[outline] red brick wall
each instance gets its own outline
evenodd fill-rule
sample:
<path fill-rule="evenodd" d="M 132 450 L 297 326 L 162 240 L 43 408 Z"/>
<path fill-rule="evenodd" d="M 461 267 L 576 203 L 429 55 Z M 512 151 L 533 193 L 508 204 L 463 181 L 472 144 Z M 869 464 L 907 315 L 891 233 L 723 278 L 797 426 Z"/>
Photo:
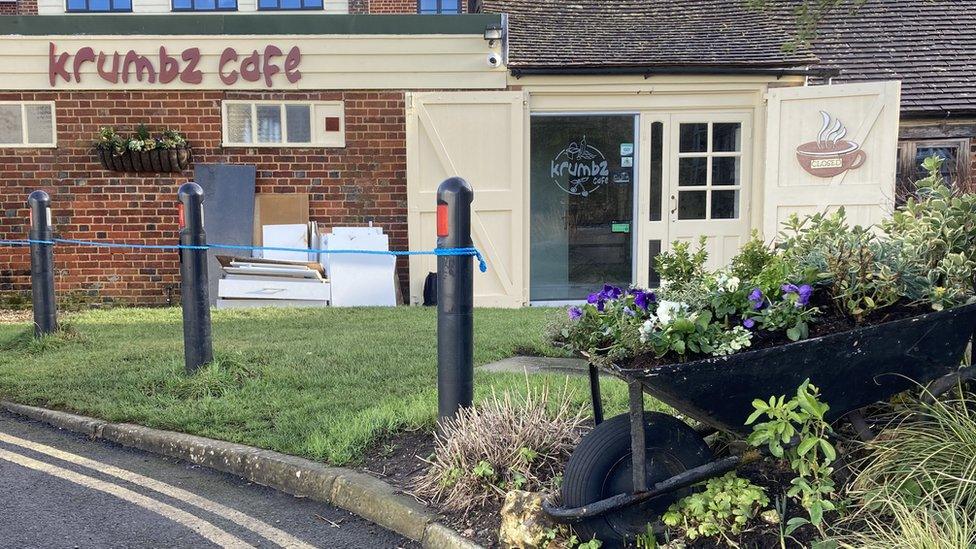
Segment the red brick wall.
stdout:
<path fill-rule="evenodd" d="M 371 220 L 391 235 L 391 249 L 406 249 L 406 175 L 403 92 L 250 93 L 246 92 L 0 92 L 0 100 L 56 100 L 58 147 L 54 149 L 0 149 L 0 239 L 25 239 L 27 219 L 26 194 L 39 187 L 51 193 L 57 234 L 62 238 L 108 240 L 160 244 L 174 244 L 177 232 L 175 193 L 180 184 L 192 179 L 192 170 L 176 176 L 139 176 L 105 171 L 93 156 L 90 144 L 102 125 L 129 129 L 146 122 L 154 131 L 171 127 L 184 132 L 194 149 L 194 162 L 255 164 L 258 193 L 310 193 L 310 216 L 324 227 L 364 224 Z M 178 298 L 178 258 L 174 252 L 108 250 L 62 246 L 55 251 L 59 297 L 75 300 L 161 305 Z M 346 147 L 341 149 L 221 148 L 221 104 L 221 99 L 341 100 L 345 101 Z M 6 248 L 0 256 L 0 304 L 25 294 L 29 287 L 29 263 L 27 250 Z M 398 263 L 401 284 L 406 284 L 406 260 Z"/>
<path fill-rule="evenodd" d="M 22 15 L 37 14 L 37 0 L 18 0 L 14 2 L 0 2 L 0 15 Z"/>

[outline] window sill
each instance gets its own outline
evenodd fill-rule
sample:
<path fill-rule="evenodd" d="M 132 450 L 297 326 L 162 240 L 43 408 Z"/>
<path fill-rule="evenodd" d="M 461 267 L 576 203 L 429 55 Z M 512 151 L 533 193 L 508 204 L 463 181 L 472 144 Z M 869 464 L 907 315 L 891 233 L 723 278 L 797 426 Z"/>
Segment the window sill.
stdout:
<path fill-rule="evenodd" d="M 304 149 L 345 148 L 345 144 L 327 144 L 317 143 L 305 144 L 283 143 L 262 143 L 258 144 L 252 143 L 222 143 L 221 148 L 271 148 L 294 149 Z"/>
<path fill-rule="evenodd" d="M 56 149 L 58 144 L 21 144 L 0 144 L 0 149 Z"/>

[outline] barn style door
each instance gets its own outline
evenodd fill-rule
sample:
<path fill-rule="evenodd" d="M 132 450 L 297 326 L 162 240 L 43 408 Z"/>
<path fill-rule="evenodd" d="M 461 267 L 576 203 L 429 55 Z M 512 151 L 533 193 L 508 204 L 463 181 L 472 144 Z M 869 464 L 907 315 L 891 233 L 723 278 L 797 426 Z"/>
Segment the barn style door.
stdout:
<path fill-rule="evenodd" d="M 438 185 L 447 177 L 460 176 L 467 180 L 475 190 L 472 218 L 472 239 L 488 263 L 488 273 L 475 273 L 475 302 L 477 306 L 516 307 L 526 304 L 524 253 L 525 184 L 525 138 L 527 114 L 527 100 L 523 92 L 449 92 L 409 93 L 406 98 L 408 223 L 410 249 L 432 249 L 436 244 L 435 196 Z M 410 293 L 412 303 L 422 302 L 423 284 L 428 273 L 436 271 L 436 258 L 429 256 L 411 256 L 410 261 Z"/>
<path fill-rule="evenodd" d="M 891 212 L 894 203 L 900 96 L 900 82 L 869 83 L 772 89 L 768 94 L 766 165 L 763 230 L 766 240 L 775 239 L 781 224 L 793 211 L 801 215 L 844 208 L 851 223 L 867 226 L 875 223 Z"/>

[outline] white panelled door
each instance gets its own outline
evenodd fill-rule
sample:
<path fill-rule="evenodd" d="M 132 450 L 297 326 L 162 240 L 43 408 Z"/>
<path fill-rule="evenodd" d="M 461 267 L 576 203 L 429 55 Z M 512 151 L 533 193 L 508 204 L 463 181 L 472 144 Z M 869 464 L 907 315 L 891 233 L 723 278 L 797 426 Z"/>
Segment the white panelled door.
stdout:
<path fill-rule="evenodd" d="M 525 279 L 527 270 L 525 266 L 525 138 L 527 119 L 527 96 L 522 92 L 501 91 L 497 92 L 448 92 L 408 93 L 406 99 L 408 226 L 409 245 L 412 250 L 432 250 L 436 243 L 436 189 L 443 180 L 456 175 L 466 179 L 474 189 L 472 228 L 474 245 L 482 252 L 488 264 L 488 273 L 475 272 L 475 304 L 479 306 L 516 307 L 526 304 Z M 422 302 L 423 286 L 427 274 L 436 271 L 436 259 L 431 256 L 410 256 L 410 291 L 412 304 Z"/>
<path fill-rule="evenodd" d="M 771 89 L 768 94 L 766 165 L 764 203 L 764 237 L 771 241 L 778 234 L 780 225 L 792 212 L 802 215 L 845 208 L 850 223 L 866 226 L 877 222 L 892 210 L 895 196 L 895 180 L 900 98 L 900 82 L 870 83 Z"/>
<path fill-rule="evenodd" d="M 737 253 L 741 245 L 748 239 L 750 230 L 750 214 L 752 142 L 751 113 L 715 113 L 711 114 L 683 114 L 670 116 L 670 131 L 668 177 L 670 192 L 667 204 L 669 216 L 668 248 L 673 241 L 692 241 L 696 248 L 698 239 L 704 235 L 709 256 L 708 268 L 715 269 L 726 266 Z"/>

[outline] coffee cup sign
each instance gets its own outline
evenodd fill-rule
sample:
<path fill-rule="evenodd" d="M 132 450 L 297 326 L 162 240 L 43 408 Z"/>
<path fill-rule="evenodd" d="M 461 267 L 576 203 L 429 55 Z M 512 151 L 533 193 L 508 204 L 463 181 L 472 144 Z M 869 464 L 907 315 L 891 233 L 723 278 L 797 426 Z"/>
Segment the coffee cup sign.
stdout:
<path fill-rule="evenodd" d="M 866 160 L 868 154 L 860 148 L 860 144 L 852 140 L 844 139 L 847 133 L 847 129 L 839 119 L 834 119 L 828 112 L 820 111 L 823 121 L 817 140 L 805 143 L 797 147 L 796 152 L 797 159 L 802 168 L 812 175 L 817 177 L 830 178 L 861 167 Z"/>

